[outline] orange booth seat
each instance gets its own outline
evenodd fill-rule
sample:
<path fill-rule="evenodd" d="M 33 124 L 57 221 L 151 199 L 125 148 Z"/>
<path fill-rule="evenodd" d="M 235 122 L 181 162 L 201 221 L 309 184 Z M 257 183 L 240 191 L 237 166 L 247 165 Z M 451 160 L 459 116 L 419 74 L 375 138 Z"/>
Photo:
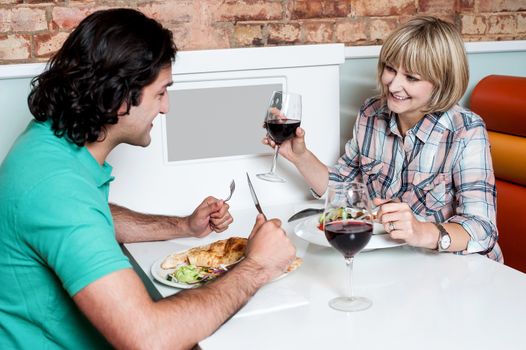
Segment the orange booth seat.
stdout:
<path fill-rule="evenodd" d="M 485 121 L 489 134 L 492 158 L 496 178 L 497 196 L 497 226 L 499 233 L 498 242 L 503 251 L 504 263 L 509 266 L 526 273 L 526 77 L 490 75 L 481 80 L 474 89 L 470 101 L 470 109 L 481 116 Z"/>

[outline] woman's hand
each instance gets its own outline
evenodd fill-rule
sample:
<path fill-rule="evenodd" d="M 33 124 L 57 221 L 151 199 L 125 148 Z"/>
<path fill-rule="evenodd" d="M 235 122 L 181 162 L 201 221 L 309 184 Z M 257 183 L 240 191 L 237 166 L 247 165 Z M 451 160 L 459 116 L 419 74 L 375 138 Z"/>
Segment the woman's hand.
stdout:
<path fill-rule="evenodd" d="M 418 221 L 412 211 L 408 204 L 399 202 L 389 202 L 385 204 L 386 200 L 376 198 L 372 200 L 376 206 L 380 206 L 378 213 L 378 220 L 393 239 L 399 239 L 404 241 L 411 246 L 435 249 L 437 241 L 433 230 L 426 229 L 427 223 Z"/>
<path fill-rule="evenodd" d="M 302 156 L 306 155 L 308 150 L 307 150 L 304 137 L 306 132 L 300 127 L 298 127 L 295 132 L 295 136 L 291 139 L 285 141 L 280 145 L 279 154 L 283 157 L 291 162 L 296 165 L 298 163 Z M 263 138 L 262 143 L 268 145 L 273 148 L 275 148 L 276 144 L 271 138 L 268 134 Z"/>
<path fill-rule="evenodd" d="M 298 170 L 312 189 L 319 194 L 323 194 L 327 188 L 328 180 L 328 167 L 320 161 L 312 152 L 307 149 L 305 142 L 305 131 L 299 126 L 295 131 L 295 136 L 291 139 L 287 140 L 280 145 L 279 154 L 292 163 Z M 277 146 L 267 133 L 266 138 L 263 138 L 262 143 L 270 146 L 273 148 Z"/>

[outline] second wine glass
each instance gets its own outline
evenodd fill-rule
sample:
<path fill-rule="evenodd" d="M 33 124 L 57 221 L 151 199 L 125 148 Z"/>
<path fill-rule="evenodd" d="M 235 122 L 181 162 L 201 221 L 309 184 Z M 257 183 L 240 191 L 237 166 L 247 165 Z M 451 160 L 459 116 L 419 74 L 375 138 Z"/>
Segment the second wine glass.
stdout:
<path fill-rule="evenodd" d="M 329 301 L 329 305 L 336 310 L 347 311 L 358 311 L 368 309 L 373 303 L 367 298 L 354 296 L 352 293 L 352 268 L 355 255 L 363 249 L 368 243 L 371 238 L 373 227 L 370 202 L 366 186 L 360 182 L 350 182 L 348 183 L 333 183 L 328 186 L 325 208 L 323 216 L 324 230 L 326 238 L 331 246 L 335 248 L 344 256 L 348 271 L 348 278 L 349 288 L 347 296 L 335 298 Z"/>
<path fill-rule="evenodd" d="M 301 95 L 292 92 L 274 91 L 271 97 L 265 119 L 265 126 L 269 136 L 276 144 L 271 170 L 266 173 L 257 174 L 257 177 L 264 180 L 274 182 L 286 182 L 286 180 L 276 174 L 276 168 L 280 145 L 285 141 L 294 137 L 297 127 L 300 127 L 302 112 L 302 102 Z"/>

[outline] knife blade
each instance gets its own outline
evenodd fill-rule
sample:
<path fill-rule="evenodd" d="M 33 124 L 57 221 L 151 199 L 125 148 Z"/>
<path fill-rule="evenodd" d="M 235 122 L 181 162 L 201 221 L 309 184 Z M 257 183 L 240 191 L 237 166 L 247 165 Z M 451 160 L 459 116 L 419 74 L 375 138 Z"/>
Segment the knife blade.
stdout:
<path fill-rule="evenodd" d="M 264 217 L 266 221 L 267 219 L 267 218 L 265 214 L 263 212 L 256 194 L 251 181 L 248 173 L 246 173 L 248 182 L 248 184 L 252 198 L 256 208 L 260 214 L 261 213 Z"/>
<path fill-rule="evenodd" d="M 307 208 L 296 213 L 289 218 L 288 221 L 289 222 L 318 214 L 319 214 L 323 213 L 324 209 L 322 208 Z M 386 201 L 379 206 L 372 210 L 375 214 L 376 213 L 381 205 L 394 202 L 400 202 L 400 198 L 393 198 L 391 199 Z"/>
<path fill-rule="evenodd" d="M 325 210 L 322 208 L 307 208 L 296 213 L 289 218 L 288 221 L 289 222 L 313 215 L 322 213 Z"/>

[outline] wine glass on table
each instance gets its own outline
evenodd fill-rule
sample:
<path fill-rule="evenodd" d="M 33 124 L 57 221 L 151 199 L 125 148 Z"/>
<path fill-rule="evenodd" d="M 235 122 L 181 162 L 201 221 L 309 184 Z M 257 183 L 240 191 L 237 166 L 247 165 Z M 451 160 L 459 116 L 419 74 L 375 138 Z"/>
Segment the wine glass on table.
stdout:
<path fill-rule="evenodd" d="M 294 137 L 296 130 L 300 125 L 302 112 L 302 102 L 301 95 L 294 93 L 282 91 L 273 91 L 267 111 L 264 124 L 267 130 L 268 135 L 276 144 L 271 170 L 266 173 L 257 174 L 257 177 L 264 180 L 274 182 L 285 182 L 287 181 L 275 173 L 280 144 L 285 141 Z"/>
<path fill-rule="evenodd" d="M 372 303 L 369 299 L 352 295 L 352 271 L 354 258 L 368 243 L 372 236 L 373 226 L 370 201 L 366 187 L 362 182 L 350 182 L 348 183 L 331 183 L 328 188 L 323 217 L 324 221 L 324 230 L 326 238 L 332 247 L 339 251 L 344 256 L 348 271 L 349 277 L 349 287 L 348 296 L 335 298 L 329 301 L 329 305 L 336 310 L 347 311 L 359 311 L 364 310 L 370 307 Z"/>

